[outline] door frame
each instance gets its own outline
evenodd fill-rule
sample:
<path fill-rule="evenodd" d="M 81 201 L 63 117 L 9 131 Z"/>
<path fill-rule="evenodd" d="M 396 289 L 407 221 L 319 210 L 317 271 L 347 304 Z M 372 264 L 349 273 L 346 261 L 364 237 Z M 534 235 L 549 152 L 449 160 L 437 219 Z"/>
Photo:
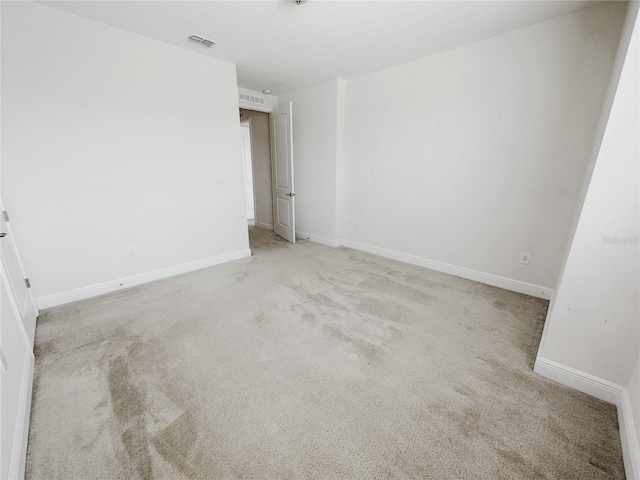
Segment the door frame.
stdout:
<path fill-rule="evenodd" d="M 253 158 L 253 146 L 252 125 L 251 118 L 250 116 L 247 118 L 240 118 L 240 125 L 242 128 L 244 124 L 248 125 L 249 131 L 249 136 L 250 140 L 249 143 L 249 147 L 251 151 L 251 176 L 253 187 L 253 202 L 254 218 L 254 222 L 256 222 L 257 211 L 256 198 L 256 184 L 255 171 Z M 244 163 L 244 157 L 243 160 Z M 246 197 L 246 191 L 245 194 Z"/>

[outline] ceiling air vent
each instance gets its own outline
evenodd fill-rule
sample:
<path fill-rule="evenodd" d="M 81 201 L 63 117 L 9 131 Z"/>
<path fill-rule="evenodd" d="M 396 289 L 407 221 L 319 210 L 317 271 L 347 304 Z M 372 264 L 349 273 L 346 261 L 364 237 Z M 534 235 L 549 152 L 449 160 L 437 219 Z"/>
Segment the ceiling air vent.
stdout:
<path fill-rule="evenodd" d="M 196 35 L 189 35 L 188 40 L 192 42 L 197 43 L 208 48 L 209 48 L 214 45 L 215 45 L 215 42 Z"/>
<path fill-rule="evenodd" d="M 265 105 L 265 99 L 261 97 L 242 93 L 239 93 L 239 96 L 240 100 L 244 100 L 244 101 L 253 103 L 261 105 Z"/>

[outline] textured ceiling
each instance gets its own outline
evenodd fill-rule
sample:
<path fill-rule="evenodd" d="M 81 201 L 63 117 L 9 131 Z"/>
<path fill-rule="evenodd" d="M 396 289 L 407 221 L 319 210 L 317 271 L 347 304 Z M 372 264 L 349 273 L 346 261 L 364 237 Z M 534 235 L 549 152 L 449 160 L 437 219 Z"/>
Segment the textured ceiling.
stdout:
<path fill-rule="evenodd" d="M 273 1 L 63 1 L 41 3 L 192 51 L 236 64 L 239 86 L 256 90 L 270 89 L 275 94 L 287 92 L 335 77 L 348 78 L 376 71 L 512 30 L 573 11 L 594 3 L 590 1 L 398 1 L 341 1 L 311 0 L 302 6 L 287 0 Z M 207 49 L 186 41 L 188 34 L 194 34 L 219 42 L 213 48 Z"/>

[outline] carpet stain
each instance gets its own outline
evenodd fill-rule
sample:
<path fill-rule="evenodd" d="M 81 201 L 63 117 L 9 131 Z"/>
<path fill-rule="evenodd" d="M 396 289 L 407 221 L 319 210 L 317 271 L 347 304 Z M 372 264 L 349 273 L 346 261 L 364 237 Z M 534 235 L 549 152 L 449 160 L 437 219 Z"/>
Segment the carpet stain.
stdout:
<path fill-rule="evenodd" d="M 369 315 L 389 321 L 400 323 L 405 323 L 410 318 L 414 316 L 414 312 L 400 304 L 395 302 L 386 302 L 373 298 L 363 298 L 360 302 L 357 308 L 358 311 Z"/>
<path fill-rule="evenodd" d="M 360 354 L 370 361 L 374 360 L 384 352 L 380 347 L 354 335 L 345 333 L 335 326 L 329 325 L 323 325 L 323 330 L 327 332 L 334 338 L 339 340 L 348 346 L 356 348 Z"/>
<path fill-rule="evenodd" d="M 252 320 L 252 323 L 259 326 L 263 326 L 266 322 L 265 317 L 265 313 L 262 311 L 256 315 Z"/>
<path fill-rule="evenodd" d="M 310 312 L 306 311 L 307 312 L 303 312 L 301 317 L 303 321 L 310 323 L 312 323 L 315 321 L 316 317 L 316 315 Z"/>
<path fill-rule="evenodd" d="M 129 457 L 133 463 L 140 479 L 145 480 L 153 480 L 152 467 L 152 463 L 149 452 L 149 440 L 143 425 L 141 421 L 135 421 L 132 426 L 121 434 L 121 439 Z"/>
<path fill-rule="evenodd" d="M 505 459 L 512 465 L 516 467 L 522 467 L 527 465 L 527 463 L 522 456 L 512 451 L 496 449 L 498 455 Z"/>
<path fill-rule="evenodd" d="M 49 341 L 36 343 L 34 346 L 34 355 L 37 362 L 41 362 L 46 359 L 47 356 L 57 353 L 56 340 L 51 340 Z"/>
<path fill-rule="evenodd" d="M 370 289 L 397 298 L 409 300 L 409 301 L 423 304 L 427 303 L 435 298 L 434 296 L 426 293 L 422 290 L 417 289 L 395 281 L 389 278 L 378 275 L 374 275 L 359 284 L 360 287 Z"/>
<path fill-rule="evenodd" d="M 152 463 L 149 452 L 149 440 L 146 425 L 146 401 L 143 395 L 132 381 L 126 357 L 121 356 L 110 361 L 108 375 L 108 385 L 111 398 L 111 407 L 120 432 L 122 443 L 140 478 L 144 480 L 152 479 Z"/>
<path fill-rule="evenodd" d="M 237 283 L 241 283 L 251 274 L 250 270 L 246 269 L 237 279 Z"/>
<path fill-rule="evenodd" d="M 610 469 L 604 464 L 597 462 L 599 461 L 593 460 L 589 460 L 588 463 L 595 468 L 602 471 L 603 472 L 609 476 L 611 476 L 612 473 Z"/>
<path fill-rule="evenodd" d="M 470 408 L 466 408 L 460 415 L 456 415 L 456 423 L 457 427 L 464 436 L 468 438 L 474 434 L 477 434 L 480 430 L 480 425 L 481 417 L 480 413 Z"/>
<path fill-rule="evenodd" d="M 452 388 L 456 391 L 456 392 L 463 396 L 468 397 L 472 397 L 478 393 L 474 390 L 464 385 L 463 385 Z"/>
<path fill-rule="evenodd" d="M 342 305 L 334 301 L 326 295 L 321 293 L 316 294 L 307 296 L 311 301 L 313 305 L 320 307 L 320 309 L 326 309 L 338 311 L 344 311 L 348 310 Z"/>
<path fill-rule="evenodd" d="M 154 437 L 152 441 L 155 448 L 161 456 L 177 470 L 188 478 L 195 478 L 198 471 L 191 458 L 194 451 L 194 446 L 197 440 L 198 434 L 197 422 L 191 412 L 186 411 L 156 436 Z"/>

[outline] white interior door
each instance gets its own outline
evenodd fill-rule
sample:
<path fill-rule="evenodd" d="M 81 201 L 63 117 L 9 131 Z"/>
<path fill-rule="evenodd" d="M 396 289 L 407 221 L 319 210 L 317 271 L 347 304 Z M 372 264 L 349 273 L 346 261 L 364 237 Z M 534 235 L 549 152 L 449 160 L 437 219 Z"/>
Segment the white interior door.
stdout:
<path fill-rule="evenodd" d="M 1 272 L 0 303 L 0 354 L 2 366 L 0 372 L 0 401 L 2 406 L 0 416 L 1 440 L 0 479 L 24 478 L 31 392 L 31 385 L 34 359 L 25 335 L 20 325 L 20 314 L 16 303 L 12 297 L 8 277 L 5 269 Z"/>
<path fill-rule="evenodd" d="M 23 328 L 29 341 L 30 350 L 33 350 L 37 312 L 36 305 L 26 282 L 27 277 L 24 271 L 12 234 L 8 215 L 0 204 L 0 231 L 5 234 L 0 240 L 0 255 L 2 262 L 2 269 L 11 288 L 11 294 L 16 303 Z"/>
<path fill-rule="evenodd" d="M 25 467 L 34 362 L 33 349 L 37 311 L 32 296 L 25 282 L 25 277 L 11 231 L 4 213 L 0 211 L 0 228 L 3 235 L 0 242 L 0 385 L 2 409 L 0 414 L 1 438 L 0 478 L 23 478 Z"/>
<path fill-rule="evenodd" d="M 272 128 L 272 158 L 274 211 L 274 232 L 291 242 L 295 244 L 295 214 L 293 164 L 292 112 L 292 102 L 287 102 L 273 110 L 270 115 Z"/>
<path fill-rule="evenodd" d="M 255 205 L 254 194 L 253 169 L 250 127 L 249 123 L 243 123 L 241 126 L 241 134 L 243 151 L 245 182 L 245 188 L 247 207 L 247 219 L 251 220 L 255 219 Z"/>

